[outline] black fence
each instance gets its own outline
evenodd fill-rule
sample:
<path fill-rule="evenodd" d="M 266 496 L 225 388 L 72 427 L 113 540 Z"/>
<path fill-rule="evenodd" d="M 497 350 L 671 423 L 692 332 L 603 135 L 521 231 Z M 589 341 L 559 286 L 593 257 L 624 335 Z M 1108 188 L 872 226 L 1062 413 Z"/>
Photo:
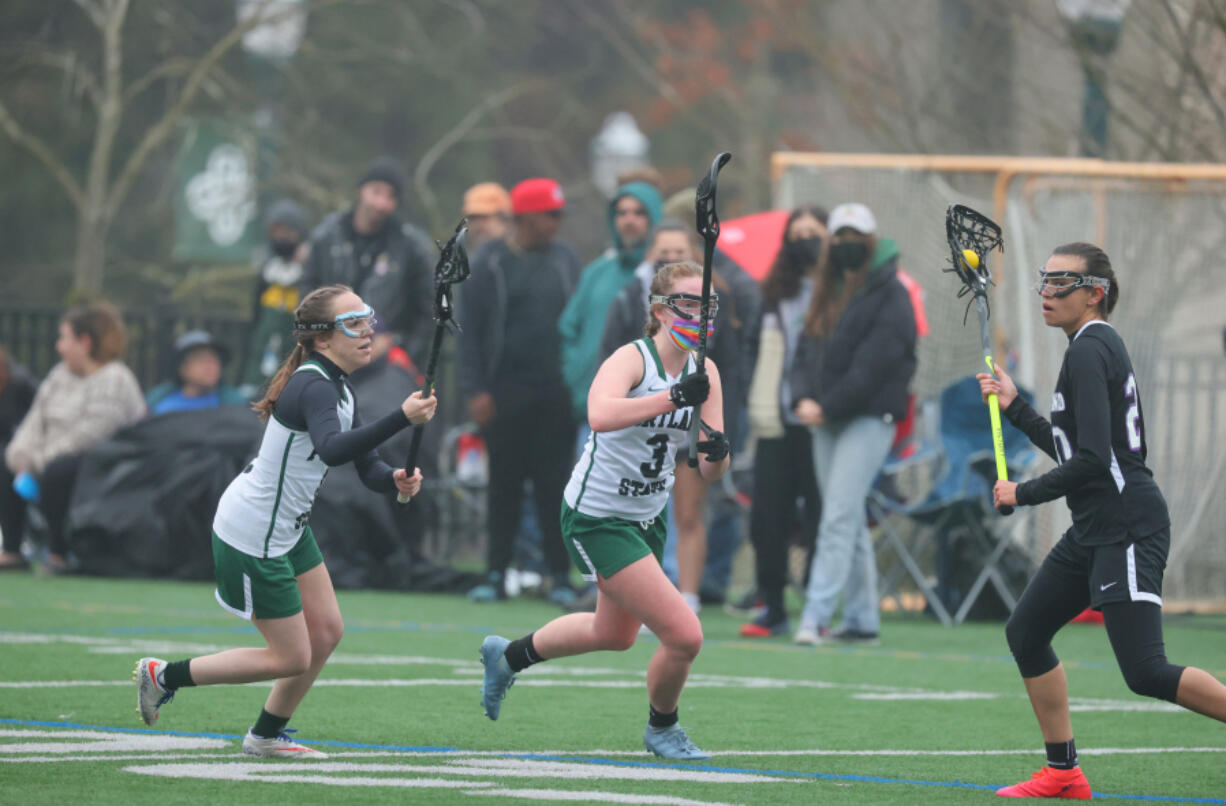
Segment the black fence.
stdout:
<path fill-rule="evenodd" d="M 226 381 L 236 384 L 245 359 L 250 323 L 246 318 L 215 314 L 187 313 L 173 309 L 162 308 L 155 312 L 125 312 L 123 316 L 128 330 L 128 346 L 124 359 L 146 391 L 171 377 L 170 361 L 175 339 L 188 330 L 205 329 L 231 350 L 231 359 L 226 368 Z M 23 364 L 38 378 L 42 378 L 59 360 L 55 347 L 59 323 L 65 309 L 49 307 L 0 305 L 0 341 L 14 361 Z"/>

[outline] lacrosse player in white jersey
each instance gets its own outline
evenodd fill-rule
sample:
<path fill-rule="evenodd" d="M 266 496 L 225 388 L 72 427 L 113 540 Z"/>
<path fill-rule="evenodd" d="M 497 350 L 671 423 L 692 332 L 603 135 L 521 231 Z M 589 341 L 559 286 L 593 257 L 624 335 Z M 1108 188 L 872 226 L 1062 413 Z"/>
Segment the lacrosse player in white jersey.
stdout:
<path fill-rule="evenodd" d="M 699 373 L 693 353 L 698 344 L 703 269 L 691 261 L 661 267 L 651 284 L 645 337 L 620 347 L 602 364 L 590 388 L 587 409 L 592 432 L 573 471 L 561 507 L 562 532 L 568 552 L 585 579 L 595 583 L 599 591 L 595 613 L 569 613 L 516 641 L 489 635 L 480 648 L 485 671 L 481 698 L 487 717 L 498 719 L 501 703 L 518 672 L 540 661 L 604 650 L 623 651 L 633 645 L 643 623 L 661 640 L 647 671 L 649 720 L 644 737 L 645 748 L 659 756 L 677 759 L 701 759 L 710 757 L 693 744 L 677 719 L 680 694 L 703 641 L 701 622 L 660 567 L 666 528 L 664 511 L 673 482 L 676 451 L 685 443 L 696 405 L 700 405 L 705 439 L 698 442 L 699 471 L 708 482 L 719 479 L 729 466 L 729 444 L 724 436 L 720 375 L 709 358 Z M 710 321 L 714 321 L 716 295 L 712 295 Z"/>
<path fill-rule="evenodd" d="M 343 634 L 343 624 L 332 582 L 308 522 L 314 498 L 329 468 L 353 461 L 365 486 L 378 493 L 415 495 L 421 489 L 422 475 L 392 468 L 379 459 L 374 448 L 407 426 L 426 422 L 435 414 L 437 398 L 416 392 L 386 416 L 364 426 L 359 420 L 348 374 L 370 362 L 375 313 L 349 287 L 332 284 L 306 295 L 295 312 L 295 348 L 270 383 L 267 393 L 254 407 L 268 423 L 257 456 L 229 485 L 218 504 L 212 535 L 218 602 L 224 609 L 252 621 L 268 643 L 264 648 L 235 649 L 174 662 L 148 657 L 137 662 L 138 710 L 146 725 L 155 723 L 160 709 L 182 687 L 276 680 L 262 712 L 242 742 L 244 754 L 283 758 L 321 758 L 325 755 L 292 739 L 286 726 Z"/>

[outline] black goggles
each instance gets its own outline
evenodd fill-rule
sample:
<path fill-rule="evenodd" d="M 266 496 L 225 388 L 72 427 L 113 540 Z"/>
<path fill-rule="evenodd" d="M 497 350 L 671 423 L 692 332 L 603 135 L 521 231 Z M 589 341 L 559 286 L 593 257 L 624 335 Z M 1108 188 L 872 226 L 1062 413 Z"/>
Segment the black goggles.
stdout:
<path fill-rule="evenodd" d="M 1033 286 L 1035 291 L 1042 296 L 1050 295 L 1056 298 L 1065 298 L 1079 288 L 1088 287 L 1098 287 L 1103 289 L 1105 293 L 1109 291 L 1111 282 L 1108 278 L 1104 278 L 1073 271 L 1060 271 L 1046 272 L 1040 268 L 1038 281 Z"/>
<path fill-rule="evenodd" d="M 668 295 L 651 295 L 648 301 L 652 304 L 657 304 L 665 306 L 676 315 L 682 318 L 696 320 L 701 316 L 702 296 L 698 295 L 685 293 L 676 293 Z M 719 307 L 719 297 L 717 293 L 712 292 L 709 299 L 709 317 L 714 320 Z"/>

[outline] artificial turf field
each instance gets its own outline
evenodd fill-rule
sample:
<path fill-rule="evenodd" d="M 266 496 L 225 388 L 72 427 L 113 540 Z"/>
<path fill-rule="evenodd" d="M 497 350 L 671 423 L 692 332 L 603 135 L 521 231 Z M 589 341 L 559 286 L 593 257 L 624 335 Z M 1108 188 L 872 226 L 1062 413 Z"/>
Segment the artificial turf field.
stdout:
<path fill-rule="evenodd" d="M 526 597 L 497 605 L 477 605 L 457 596 L 339 592 L 348 632 L 291 724 L 301 739 L 330 754 L 323 762 L 250 759 L 240 754 L 240 739 L 259 712 L 267 689 L 262 685 L 184 689 L 149 730 L 134 712 L 133 662 L 143 654 L 176 659 L 221 648 L 262 645 L 253 628 L 215 605 L 211 585 L 4 574 L 0 584 L 0 804 L 105 804 L 388 803 L 587 802 L 673 804 L 961 804 L 997 802 L 992 789 L 1026 778 L 1043 763 L 1041 739 L 998 624 L 968 624 L 949 630 L 916 615 L 886 618 L 880 647 L 802 649 L 783 639 L 750 642 L 737 637 L 739 620 L 712 607 L 703 611 L 706 641 L 681 702 L 681 721 L 699 746 L 714 754 L 709 762 L 669 763 L 646 754 L 641 742 L 647 709 L 643 672 L 657 641 L 643 637 L 631 650 L 542 663 L 521 675 L 495 724 L 481 715 L 477 647 L 490 631 L 517 638 L 558 614 L 555 607 Z M 1101 627 L 1070 625 L 1055 644 L 1068 670 L 1078 751 L 1096 797 L 1155 803 L 1226 803 L 1226 726 L 1129 693 L 1120 676 Z M 1165 633 L 1170 658 L 1226 677 L 1226 616 L 1168 616 Z"/>

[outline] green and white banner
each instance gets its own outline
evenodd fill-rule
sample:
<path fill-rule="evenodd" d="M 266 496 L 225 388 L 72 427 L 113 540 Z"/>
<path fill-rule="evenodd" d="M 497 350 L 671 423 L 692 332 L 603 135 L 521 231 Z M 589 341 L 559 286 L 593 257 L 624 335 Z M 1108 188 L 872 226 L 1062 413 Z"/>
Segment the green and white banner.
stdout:
<path fill-rule="evenodd" d="M 183 139 L 176 166 L 175 225 L 176 235 L 173 255 L 177 260 L 223 262 L 245 262 L 249 260 L 256 240 L 256 138 L 252 132 L 222 119 L 189 119 L 182 124 Z"/>

